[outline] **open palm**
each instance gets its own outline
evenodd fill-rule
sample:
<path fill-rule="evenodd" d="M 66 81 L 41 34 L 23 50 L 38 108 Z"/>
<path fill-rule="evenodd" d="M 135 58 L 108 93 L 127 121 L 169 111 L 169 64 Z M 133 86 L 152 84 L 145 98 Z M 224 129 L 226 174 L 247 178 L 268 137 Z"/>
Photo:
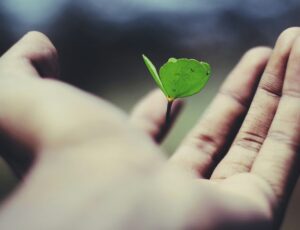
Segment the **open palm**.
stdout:
<path fill-rule="evenodd" d="M 283 32 L 278 39 L 273 50 L 266 47 L 255 48 L 247 52 L 226 80 L 212 103 L 204 115 L 179 147 L 170 160 L 170 164 L 175 164 L 190 172 L 204 184 L 211 184 L 220 192 L 219 205 L 224 201 L 228 205 L 227 212 L 233 211 L 233 218 L 239 215 L 243 216 L 244 225 L 234 225 L 227 228 L 246 229 L 259 229 L 275 228 L 280 225 L 287 202 L 299 174 L 300 113 L 300 66 L 300 32 L 299 28 L 290 28 Z M 154 125 L 145 124 L 145 119 L 137 123 L 154 136 L 159 135 L 159 125 L 162 121 L 163 111 L 154 118 Z M 151 110 L 153 114 L 153 104 L 163 104 L 161 103 L 148 100 L 148 105 L 145 100 L 143 107 L 137 108 L 133 115 L 139 118 L 143 117 L 143 111 Z M 257 225 L 249 225 L 253 219 L 257 217 Z M 229 218 L 230 213 L 223 218 Z"/>

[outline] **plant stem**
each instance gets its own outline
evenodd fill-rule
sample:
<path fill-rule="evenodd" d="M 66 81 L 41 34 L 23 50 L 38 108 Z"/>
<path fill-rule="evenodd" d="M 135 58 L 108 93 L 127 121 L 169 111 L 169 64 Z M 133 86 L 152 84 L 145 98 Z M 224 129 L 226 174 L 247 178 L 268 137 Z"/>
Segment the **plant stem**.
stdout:
<path fill-rule="evenodd" d="M 165 119 L 165 128 L 166 130 L 169 129 L 169 128 L 171 124 L 171 113 L 172 105 L 174 101 L 175 100 L 168 100 L 167 107 L 167 109 Z"/>
<path fill-rule="evenodd" d="M 159 133 L 155 138 L 155 139 L 157 142 L 161 142 L 165 136 L 165 135 L 169 129 L 171 125 L 171 113 L 172 105 L 174 101 L 174 99 L 168 99 L 167 109 L 165 117 L 165 122 L 162 124 L 161 129 Z"/>

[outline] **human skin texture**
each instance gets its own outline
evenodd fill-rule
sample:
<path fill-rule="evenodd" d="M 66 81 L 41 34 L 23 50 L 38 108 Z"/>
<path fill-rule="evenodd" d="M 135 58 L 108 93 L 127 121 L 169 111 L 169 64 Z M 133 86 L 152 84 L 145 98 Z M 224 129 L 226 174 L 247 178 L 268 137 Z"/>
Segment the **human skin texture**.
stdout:
<path fill-rule="evenodd" d="M 200 120 L 187 135 L 170 159 L 166 158 L 159 146 L 165 113 L 165 97 L 156 89 L 138 103 L 129 116 L 108 102 L 56 79 L 58 75 L 57 51 L 46 36 L 38 32 L 29 32 L 0 58 L 0 124 L 1 132 L 28 150 L 18 154 L 1 151 L 7 161 L 23 178 L 18 187 L 2 204 L 0 211 L 0 229 L 14 230 L 21 229 L 40 230 L 61 229 L 66 230 L 125 229 L 173 229 L 239 229 L 279 229 L 291 193 L 299 174 L 300 112 L 300 28 L 290 28 L 282 32 L 273 48 L 256 47 L 246 53 L 226 79 L 219 92 Z M 172 115 L 173 122 L 183 102 L 176 101 Z M 31 160 L 21 162 L 19 158 Z"/>

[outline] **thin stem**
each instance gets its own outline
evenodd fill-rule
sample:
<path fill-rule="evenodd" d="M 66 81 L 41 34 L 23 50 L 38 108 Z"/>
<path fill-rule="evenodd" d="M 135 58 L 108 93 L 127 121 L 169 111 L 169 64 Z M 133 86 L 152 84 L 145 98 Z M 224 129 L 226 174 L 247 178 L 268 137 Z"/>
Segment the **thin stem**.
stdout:
<path fill-rule="evenodd" d="M 172 105 L 174 101 L 175 100 L 168 100 L 167 107 L 167 109 L 165 119 L 165 128 L 168 129 L 170 127 L 171 123 L 171 113 Z"/>
<path fill-rule="evenodd" d="M 172 105 L 174 101 L 174 99 L 168 99 L 167 109 L 165 117 L 165 121 L 163 125 L 162 123 L 161 129 L 159 133 L 156 137 L 157 138 L 155 138 L 157 142 L 163 141 L 162 140 L 165 136 L 171 125 L 171 113 Z"/>

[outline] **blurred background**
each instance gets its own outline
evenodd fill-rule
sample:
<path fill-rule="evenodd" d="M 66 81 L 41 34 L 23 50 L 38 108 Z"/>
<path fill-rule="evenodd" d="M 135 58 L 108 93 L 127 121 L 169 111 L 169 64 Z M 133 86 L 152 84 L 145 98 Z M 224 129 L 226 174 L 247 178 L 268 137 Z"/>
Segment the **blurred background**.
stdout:
<path fill-rule="evenodd" d="M 83 89 L 103 97 L 129 112 L 133 105 L 145 94 L 155 86 L 142 61 L 141 54 L 145 54 L 158 66 L 162 65 L 169 57 L 183 57 L 194 58 L 207 61 L 212 65 L 212 77 L 207 86 L 200 94 L 186 100 L 187 104 L 171 134 L 163 144 L 166 154 L 171 154 L 188 130 L 192 127 L 214 95 L 224 78 L 246 50 L 254 46 L 263 45 L 272 46 L 280 32 L 286 28 L 300 24 L 300 0 L 277 1 L 273 0 L 247 0 L 241 1 L 235 0 L 96 0 L 0 0 L 0 55 L 25 33 L 31 30 L 37 30 L 46 34 L 53 42 L 59 51 L 61 70 L 61 79 Z M 287 230 L 300 229 L 300 183 L 296 188 L 282 229 Z M 15 187 L 16 180 L 4 162 L 0 160 L 0 195 L 2 200 Z"/>

